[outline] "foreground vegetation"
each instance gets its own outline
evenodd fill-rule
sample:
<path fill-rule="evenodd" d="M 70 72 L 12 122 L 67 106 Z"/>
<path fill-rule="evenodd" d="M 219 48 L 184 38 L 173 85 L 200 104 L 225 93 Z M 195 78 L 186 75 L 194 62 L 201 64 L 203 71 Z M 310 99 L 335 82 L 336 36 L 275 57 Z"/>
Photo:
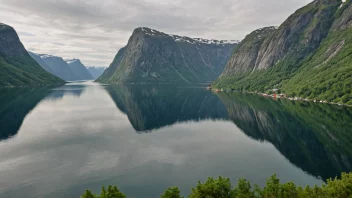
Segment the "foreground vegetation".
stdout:
<path fill-rule="evenodd" d="M 204 183 L 198 182 L 198 185 L 192 189 L 191 194 L 187 197 L 192 198 L 352 198 L 352 173 L 347 174 L 343 172 L 340 179 L 336 178 L 327 180 L 327 184 L 323 184 L 322 186 L 316 186 L 312 187 L 308 186 L 303 188 L 294 184 L 293 182 L 281 183 L 279 179 L 274 175 L 267 179 L 266 185 L 262 188 L 256 185 L 253 187 L 248 180 L 242 178 L 238 180 L 237 185 L 233 187 L 229 179 L 220 177 L 217 179 L 210 178 Z M 116 186 L 109 186 L 107 190 L 103 187 L 100 195 L 94 195 L 88 189 L 80 198 L 125 198 L 126 196 L 121 192 L 120 192 Z M 180 190 L 176 187 L 173 187 L 166 190 L 161 196 L 161 198 L 181 198 Z"/>

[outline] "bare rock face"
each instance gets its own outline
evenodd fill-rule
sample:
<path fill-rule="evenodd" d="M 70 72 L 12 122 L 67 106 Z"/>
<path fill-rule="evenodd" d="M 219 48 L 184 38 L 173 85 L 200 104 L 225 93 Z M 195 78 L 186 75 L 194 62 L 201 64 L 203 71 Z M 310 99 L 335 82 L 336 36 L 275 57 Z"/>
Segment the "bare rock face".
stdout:
<path fill-rule="evenodd" d="M 318 47 L 323 38 L 325 38 L 329 30 L 329 28 L 332 22 L 332 18 L 340 1 L 336 0 L 326 1 L 328 0 L 317 0 L 298 10 L 285 21 L 274 34 L 265 41 L 258 54 L 258 58 L 256 64 L 255 69 L 266 69 L 278 63 L 284 59 L 293 59 L 292 62 L 303 58 Z"/>
<path fill-rule="evenodd" d="M 11 27 L 7 25 L 0 23 L 0 44 L 1 42 L 0 49 L 0 53 L 7 56 L 27 56 L 28 54 L 20 40 L 15 30 Z"/>
<path fill-rule="evenodd" d="M 297 97 L 341 103 L 352 105 L 351 84 L 350 78 L 352 74 L 352 70 L 350 62 L 352 61 L 350 54 L 352 34 L 352 0 L 343 1 L 339 0 L 315 0 L 294 13 L 275 30 L 270 33 L 266 34 L 266 38 L 262 40 L 254 36 L 255 32 L 251 33 L 235 50 L 222 75 L 212 85 L 217 88 L 227 88 L 241 91 L 266 92 L 270 92 L 273 90 L 279 90 L 291 97 Z"/>
<path fill-rule="evenodd" d="M 213 80 L 219 76 L 223 70 L 234 48 L 240 42 L 236 41 L 211 40 L 196 38 L 183 37 L 175 35 L 171 35 L 148 28 L 136 28 L 128 42 L 127 46 L 121 49 L 116 56 L 113 62 L 110 66 L 98 80 L 99 82 L 112 83 L 193 83 L 208 82 Z"/>
<path fill-rule="evenodd" d="M 255 67 L 259 51 L 265 39 L 273 33 L 278 28 L 274 27 L 266 27 L 254 31 L 245 37 L 245 39 L 238 45 L 234 51 L 232 56 L 226 66 L 222 76 L 227 76 L 235 74 L 238 74 L 246 72 L 252 72 Z"/>

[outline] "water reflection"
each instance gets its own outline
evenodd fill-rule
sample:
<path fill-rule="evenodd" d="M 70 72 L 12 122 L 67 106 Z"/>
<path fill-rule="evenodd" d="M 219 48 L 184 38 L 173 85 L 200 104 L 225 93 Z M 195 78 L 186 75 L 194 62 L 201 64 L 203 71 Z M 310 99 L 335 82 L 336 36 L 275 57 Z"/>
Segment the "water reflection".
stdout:
<path fill-rule="evenodd" d="M 60 100 L 66 95 L 70 95 L 79 98 L 85 90 L 86 90 L 87 86 L 86 84 L 78 83 L 69 83 L 64 86 L 53 89 L 52 90 L 50 94 L 46 97 L 47 99 Z"/>
<path fill-rule="evenodd" d="M 40 101 L 45 100 L 62 100 L 65 95 L 71 95 L 79 98 L 86 88 L 87 86 L 86 84 L 78 83 L 70 83 L 66 85 L 61 87 L 53 87 L 15 88 L 4 88 L 0 89 L 0 128 L 1 126 L 0 135 L 0 141 L 7 139 L 16 135 L 21 126 L 24 119 L 27 115 L 33 109 L 37 106 Z"/>
<path fill-rule="evenodd" d="M 118 85 L 113 85 L 106 88 L 119 110 L 125 113 L 128 117 L 132 125 L 137 132 L 145 132 L 168 126 L 176 123 L 194 121 L 199 121 L 209 119 L 217 120 L 218 119 L 227 119 L 227 112 L 225 107 L 217 96 L 200 88 L 181 87 L 160 85 L 132 85 L 128 86 Z"/>
<path fill-rule="evenodd" d="M 137 132 L 151 131 L 177 123 L 210 119 L 215 120 L 230 120 L 247 135 L 255 140 L 271 142 L 289 161 L 308 173 L 324 180 L 337 176 L 342 172 L 352 170 L 352 150 L 350 149 L 352 141 L 352 112 L 350 108 L 340 107 L 330 105 L 306 103 L 283 100 L 276 101 L 258 96 L 234 93 L 222 93 L 216 94 L 197 88 L 185 88 L 165 86 L 125 86 L 118 85 L 106 87 L 108 91 L 118 108 L 127 115 L 132 125 Z"/>
<path fill-rule="evenodd" d="M 51 88 L 47 88 L 10 88 L 4 89 L 6 88 L 0 90 L 0 129 L 1 127 L 0 134 L 0 140 L 3 140 L 13 136 L 17 133 L 22 124 L 25 117 L 45 96 L 49 94 Z"/>
<path fill-rule="evenodd" d="M 340 175 L 341 172 L 348 172 L 352 170 L 352 150 L 350 149 L 352 145 L 352 112 L 350 108 L 340 107 L 324 104 L 305 103 L 285 100 L 274 101 L 270 99 L 257 96 L 242 94 L 218 94 L 221 99 L 227 107 L 231 120 L 249 136 L 257 140 L 270 142 L 292 163 L 303 169 L 305 171 L 317 177 L 326 179 Z"/>
<path fill-rule="evenodd" d="M 129 197 L 157 197 L 169 186 L 179 186 L 184 195 L 200 180 L 204 180 L 209 176 L 227 176 L 233 181 L 244 176 L 254 183 L 261 185 L 265 182 L 265 178 L 275 173 L 284 181 L 293 181 L 300 185 L 321 184 L 323 179 L 337 175 L 342 171 L 351 171 L 351 110 L 339 107 L 287 101 L 276 101 L 253 95 L 214 93 L 195 87 L 154 86 L 149 85 L 115 86 L 103 86 L 90 82 L 84 83 L 71 83 L 62 87 L 46 90 L 36 89 L 0 92 L 0 124 L 3 139 L 17 134 L 6 141 L 0 141 L 0 197 L 78 197 L 88 188 L 98 193 L 102 185 L 116 184 Z"/>

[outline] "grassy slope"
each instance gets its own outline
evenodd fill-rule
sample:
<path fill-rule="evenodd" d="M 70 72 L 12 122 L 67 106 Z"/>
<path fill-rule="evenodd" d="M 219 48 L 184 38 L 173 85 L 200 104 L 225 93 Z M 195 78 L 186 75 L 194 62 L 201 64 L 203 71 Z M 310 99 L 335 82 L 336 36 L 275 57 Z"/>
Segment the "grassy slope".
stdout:
<path fill-rule="evenodd" d="M 47 72 L 34 60 L 30 56 L 26 51 L 23 46 L 18 37 L 17 34 L 13 28 L 4 24 L 0 24 L 0 32 L 1 36 L 0 41 L 2 43 L 0 47 L 3 51 L 0 54 L 0 87 L 25 86 L 36 86 L 52 84 L 63 84 L 64 81 L 53 75 Z"/>
<path fill-rule="evenodd" d="M 230 88 L 238 90 L 242 90 L 266 92 L 274 88 L 280 88 L 284 92 L 290 96 L 297 96 L 314 99 L 320 99 L 352 105 L 351 81 L 352 73 L 352 29 L 350 28 L 343 31 L 339 31 L 331 32 L 322 42 L 319 48 L 315 51 L 307 52 L 306 58 L 302 59 L 297 58 L 293 52 L 284 58 L 284 59 L 274 66 L 266 70 L 260 70 L 252 73 L 248 72 L 243 74 L 228 76 L 218 79 L 214 83 L 215 87 Z M 329 48 L 339 43 L 344 40 L 345 43 L 338 53 L 332 58 L 328 62 L 324 63 L 327 58 L 325 54 Z M 338 10 L 334 17 L 338 18 L 344 8 L 350 5 L 351 1 L 347 1 L 344 7 Z M 305 12 L 310 11 L 307 7 L 297 12 Z M 314 26 L 318 23 L 314 19 L 309 26 Z M 304 50 L 298 45 L 296 51 Z M 320 9 L 329 9 L 325 7 Z"/>
<path fill-rule="evenodd" d="M 289 80 L 282 86 L 282 90 L 288 94 L 315 99 L 324 99 L 335 102 L 346 103 L 352 106 L 352 32 L 352 28 L 351 28 L 340 31 L 332 31 L 328 36 L 321 44 L 319 48 L 312 58 L 309 58 L 304 61 L 300 70 L 293 78 Z M 330 51 L 334 51 L 340 43 L 344 43 L 335 56 L 329 59 L 331 55 Z M 346 2 L 345 6 L 349 5 Z M 351 3 L 351 1 L 347 2 Z"/>
<path fill-rule="evenodd" d="M 60 79 L 54 76 L 47 72 L 42 68 L 32 59 L 28 56 L 29 57 L 7 57 L 0 55 L 0 87 L 11 86 L 39 86 L 47 84 L 62 84 L 65 82 Z"/>

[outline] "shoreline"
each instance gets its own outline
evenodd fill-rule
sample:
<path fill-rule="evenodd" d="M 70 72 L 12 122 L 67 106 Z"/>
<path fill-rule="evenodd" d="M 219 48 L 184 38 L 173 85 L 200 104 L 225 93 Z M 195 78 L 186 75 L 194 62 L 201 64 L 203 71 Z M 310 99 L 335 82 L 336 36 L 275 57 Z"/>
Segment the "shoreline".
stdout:
<path fill-rule="evenodd" d="M 321 104 L 327 104 L 334 105 L 343 106 L 351 108 L 352 106 L 352 105 L 337 103 L 333 102 L 329 102 L 325 100 L 310 99 L 306 98 L 296 97 L 288 97 L 284 94 L 277 94 L 276 96 L 273 94 L 258 93 L 254 92 L 240 91 L 225 91 L 221 89 L 211 89 L 207 88 L 206 90 L 209 90 L 213 92 L 217 92 L 232 93 L 236 92 L 238 93 L 255 94 L 263 97 L 277 99 L 284 99 L 294 101 L 309 102 Z M 284 95 L 284 97 L 283 97 L 279 95 Z"/>

